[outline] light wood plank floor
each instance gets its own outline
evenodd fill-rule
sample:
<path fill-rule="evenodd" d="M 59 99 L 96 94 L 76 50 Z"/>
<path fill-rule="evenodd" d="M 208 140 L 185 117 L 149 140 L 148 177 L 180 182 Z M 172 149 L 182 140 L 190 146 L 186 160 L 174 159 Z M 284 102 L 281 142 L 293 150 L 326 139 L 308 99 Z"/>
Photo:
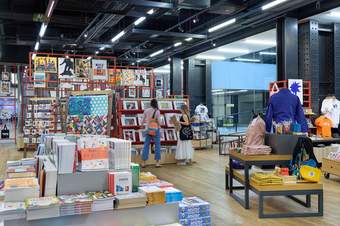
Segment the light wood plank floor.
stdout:
<path fill-rule="evenodd" d="M 158 169 L 151 167 L 145 169 L 145 171 L 149 171 L 154 173 L 160 178 L 175 184 L 177 188 L 183 191 L 186 196 L 199 196 L 211 203 L 211 214 L 214 226 L 255 225 L 295 226 L 307 225 L 309 226 L 340 225 L 340 178 L 332 176 L 330 180 L 323 180 L 324 184 L 324 217 L 279 219 L 258 219 L 258 206 L 257 202 L 258 198 L 255 194 L 251 193 L 251 210 L 245 210 L 233 199 L 229 195 L 224 189 L 225 183 L 224 168 L 227 162 L 227 158 L 219 156 L 217 150 L 207 150 L 205 151 L 196 151 L 195 156 L 196 163 L 191 166 L 186 166 L 168 165 Z M 14 160 L 22 157 L 22 152 L 15 151 L 15 145 L 1 144 L 0 149 L 0 177 L 4 179 L 5 164 L 7 160 Z M 296 203 L 286 198 L 271 198 L 266 200 L 267 210 L 273 211 L 278 210 L 295 210 L 301 208 Z M 313 199 L 313 204 L 316 205 L 316 199 Z M 33 155 L 30 152 L 29 156 Z"/>

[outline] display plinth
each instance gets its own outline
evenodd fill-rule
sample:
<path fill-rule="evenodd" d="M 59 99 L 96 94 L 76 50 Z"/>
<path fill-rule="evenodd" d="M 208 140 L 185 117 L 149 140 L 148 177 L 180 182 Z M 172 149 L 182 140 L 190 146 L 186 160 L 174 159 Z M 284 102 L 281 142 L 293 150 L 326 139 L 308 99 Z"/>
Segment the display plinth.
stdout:
<path fill-rule="evenodd" d="M 72 226 L 144 226 L 151 225 L 168 224 L 178 222 L 178 204 L 176 203 L 163 205 L 151 206 L 143 208 L 136 208 L 119 210 L 107 211 L 96 212 L 86 215 L 82 215 L 61 217 L 30 221 L 26 221 L 26 219 L 5 221 L 3 226 L 47 226 L 59 226 L 63 225 Z"/>

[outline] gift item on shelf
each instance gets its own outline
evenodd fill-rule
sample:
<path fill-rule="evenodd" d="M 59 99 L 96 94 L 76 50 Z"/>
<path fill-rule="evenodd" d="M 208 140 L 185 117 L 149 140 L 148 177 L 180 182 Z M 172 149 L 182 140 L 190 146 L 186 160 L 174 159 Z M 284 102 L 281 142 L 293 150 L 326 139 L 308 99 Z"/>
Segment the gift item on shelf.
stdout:
<path fill-rule="evenodd" d="M 163 188 L 160 188 L 165 191 L 166 201 L 166 203 L 178 202 L 182 201 L 183 197 L 183 195 L 181 191 L 175 188 L 171 187 L 167 187 Z"/>
<path fill-rule="evenodd" d="M 191 226 L 198 225 L 207 226 L 211 226 L 210 205 L 209 203 L 197 197 L 189 197 L 187 198 L 183 198 L 183 199 L 179 204 L 179 222 L 184 226 Z"/>
<path fill-rule="evenodd" d="M 139 181 L 140 173 L 140 165 L 135 163 L 131 163 L 131 164 L 130 168 L 131 166 L 132 180 L 132 192 L 138 192 L 138 189 L 140 185 Z"/>
<path fill-rule="evenodd" d="M 166 202 L 166 200 L 165 191 L 158 187 L 154 186 L 144 186 L 146 187 L 141 187 L 140 186 L 139 191 L 145 193 L 147 197 L 147 205 L 154 205 L 165 204 Z"/>
<path fill-rule="evenodd" d="M 268 155 L 270 154 L 272 150 L 271 147 L 264 145 L 245 145 L 247 146 L 243 146 L 242 150 L 242 154 L 247 155 Z"/>
<path fill-rule="evenodd" d="M 109 170 L 108 149 L 107 147 L 95 147 L 93 148 L 85 148 L 79 149 L 79 153 L 80 169 L 82 171 L 96 171 Z"/>
<path fill-rule="evenodd" d="M 89 214 L 92 212 L 92 208 L 93 200 L 86 194 L 76 194 L 74 195 L 64 195 L 58 196 L 58 197 L 60 201 L 60 216 L 79 215 L 85 214 Z"/>
<path fill-rule="evenodd" d="M 34 220 L 48 218 L 59 217 L 60 215 L 59 210 L 60 202 L 58 198 L 50 196 L 50 197 L 29 198 L 25 201 L 26 207 L 26 218 L 29 222 L 29 220 Z"/>
<path fill-rule="evenodd" d="M 251 175 L 251 181 L 257 184 L 258 185 L 270 185 L 283 184 L 283 179 L 279 176 L 276 175 L 272 172 L 266 173 L 268 172 L 257 172 Z"/>
<path fill-rule="evenodd" d="M 115 198 L 112 193 L 106 191 L 104 192 L 89 192 L 88 195 L 93 201 L 92 208 L 92 212 L 109 210 L 113 210 L 114 206 L 114 202 Z"/>
<path fill-rule="evenodd" d="M 109 167 L 110 169 L 119 170 L 125 170 L 130 169 L 131 159 L 131 141 L 114 138 L 105 139 L 107 140 L 109 151 L 108 149 L 109 155 Z"/>
<path fill-rule="evenodd" d="M 201 121 L 205 121 L 209 120 L 208 112 L 208 108 L 204 105 L 201 102 L 197 107 L 196 105 L 195 111 L 195 115 L 199 116 L 199 120 Z"/>
<path fill-rule="evenodd" d="M 17 178 L 13 179 L 6 179 L 5 181 L 4 190 L 5 198 L 5 202 L 21 202 L 28 198 L 35 198 L 39 197 L 39 186 L 37 178 Z"/>
<path fill-rule="evenodd" d="M 147 202 L 147 197 L 145 193 L 139 192 L 134 192 L 134 193 L 119 195 L 115 196 L 114 208 L 117 209 L 123 209 L 132 208 L 145 207 Z"/>
<path fill-rule="evenodd" d="M 320 116 L 315 120 L 315 124 L 317 128 L 317 135 L 322 137 L 325 138 L 331 138 L 332 136 L 332 130 L 331 132 L 332 124 L 332 120 L 325 116 Z"/>
<path fill-rule="evenodd" d="M 7 221 L 6 220 L 24 219 L 26 216 L 26 207 L 25 202 L 0 202 L 0 219 Z"/>
<path fill-rule="evenodd" d="M 332 123 L 332 128 L 338 128 L 339 124 L 340 116 L 340 101 L 334 96 L 328 96 L 323 100 L 321 108 L 321 113 L 325 115 L 324 116 L 330 119 Z"/>
<path fill-rule="evenodd" d="M 109 172 L 108 175 L 108 190 L 114 195 L 128 194 L 132 192 L 132 177 L 131 172 L 123 171 L 119 171 L 115 172 Z"/>

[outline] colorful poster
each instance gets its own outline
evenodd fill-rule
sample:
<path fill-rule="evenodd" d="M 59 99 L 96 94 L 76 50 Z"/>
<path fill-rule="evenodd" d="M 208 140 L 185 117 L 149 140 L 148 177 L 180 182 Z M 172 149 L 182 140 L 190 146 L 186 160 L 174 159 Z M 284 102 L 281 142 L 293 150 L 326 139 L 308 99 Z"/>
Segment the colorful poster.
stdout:
<path fill-rule="evenodd" d="M 75 75 L 80 78 L 90 78 L 91 74 L 91 64 L 90 60 L 77 58 L 76 60 L 75 58 Z"/>
<path fill-rule="evenodd" d="M 293 94 L 299 97 L 301 104 L 303 104 L 303 80 L 299 79 L 289 79 L 288 82 L 288 87 L 292 94 Z"/>
<path fill-rule="evenodd" d="M 92 78 L 94 80 L 106 80 L 108 79 L 107 70 L 107 62 L 108 61 L 104 60 L 93 59 L 92 62 L 93 75 Z"/>
<path fill-rule="evenodd" d="M 73 78 L 74 76 L 74 59 L 68 58 L 58 58 L 58 74 L 59 78 L 63 79 L 66 78 Z"/>
<path fill-rule="evenodd" d="M 45 88 L 46 85 L 44 81 L 46 80 L 45 73 L 43 72 L 36 72 L 33 74 L 34 78 L 34 87 L 37 88 Z"/>
<path fill-rule="evenodd" d="M 46 68 L 46 58 L 44 57 L 35 57 L 34 60 L 34 71 L 37 72 L 44 72 Z"/>
<path fill-rule="evenodd" d="M 135 74 L 134 85 L 141 86 L 146 86 L 148 82 L 147 81 L 147 73 L 145 69 L 140 69 L 142 70 L 135 70 L 134 73 Z"/>
<path fill-rule="evenodd" d="M 48 57 L 46 58 L 46 62 L 45 66 L 46 64 L 45 70 L 46 72 L 57 73 L 57 58 L 55 57 Z"/>
<path fill-rule="evenodd" d="M 121 82 L 123 86 L 132 86 L 134 83 L 135 75 L 134 70 L 127 69 L 123 69 L 122 72 L 122 82 Z"/>
<path fill-rule="evenodd" d="M 57 88 L 58 86 L 58 77 L 57 73 L 46 73 L 47 75 L 47 81 L 48 79 L 47 87 L 50 88 Z"/>
<path fill-rule="evenodd" d="M 9 81 L 1 81 L 1 82 L 0 86 L 1 84 L 0 91 L 1 95 L 6 95 L 10 94 L 11 90 L 10 83 Z"/>
<path fill-rule="evenodd" d="M 97 116 L 99 115 L 87 115 L 85 116 L 84 117 L 83 128 L 82 132 L 83 134 L 102 135 L 107 135 L 108 120 L 107 115 Z"/>

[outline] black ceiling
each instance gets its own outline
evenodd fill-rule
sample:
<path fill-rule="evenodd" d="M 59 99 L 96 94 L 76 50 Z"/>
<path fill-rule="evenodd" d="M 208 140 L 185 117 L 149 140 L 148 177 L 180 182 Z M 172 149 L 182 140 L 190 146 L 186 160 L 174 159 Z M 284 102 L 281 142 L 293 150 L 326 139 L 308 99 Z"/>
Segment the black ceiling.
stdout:
<path fill-rule="evenodd" d="M 117 56 L 120 64 L 134 63 L 138 60 L 141 64 L 154 65 L 165 61 L 169 56 L 178 55 L 184 57 L 202 50 L 210 48 L 211 42 L 216 42 L 220 45 L 225 44 L 230 40 L 235 39 L 241 34 L 255 33 L 262 29 L 267 29 L 275 23 L 276 18 L 305 6 L 314 9 L 315 0 L 298 0 L 290 1 L 275 9 L 268 12 L 261 12 L 260 7 L 271 0 L 167 0 L 160 1 L 142 0 L 55 0 L 56 5 L 53 11 L 45 34 L 40 41 L 39 52 L 53 52 L 85 54 L 93 54 L 98 50 L 100 55 Z M 47 14 L 47 9 L 52 0 L 0 0 L 0 61 L 15 62 L 28 62 L 28 52 L 32 51 L 37 40 L 41 24 L 44 20 L 42 15 Z M 233 17 L 240 18 L 238 23 L 220 31 L 208 34 L 207 29 L 213 25 Z M 116 42 L 112 44 L 111 39 L 122 30 L 126 31 L 125 35 Z M 149 54 L 164 48 L 164 53 L 154 58 L 150 58 Z M 143 16 L 146 16 L 146 20 L 138 26 L 133 25 L 134 21 Z M 172 47 L 175 42 L 183 42 L 179 48 Z M 151 8 L 156 12 L 152 15 L 146 14 Z M 183 41 L 188 37 L 195 37 L 191 42 Z M 105 50 L 99 51 L 99 48 L 105 46 Z"/>

